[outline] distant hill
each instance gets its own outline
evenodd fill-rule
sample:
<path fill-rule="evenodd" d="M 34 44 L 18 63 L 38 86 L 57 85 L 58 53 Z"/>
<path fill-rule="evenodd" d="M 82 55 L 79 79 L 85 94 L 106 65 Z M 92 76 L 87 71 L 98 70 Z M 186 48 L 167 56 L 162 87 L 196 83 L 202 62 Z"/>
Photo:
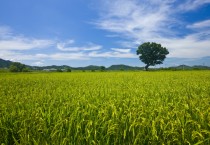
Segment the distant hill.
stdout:
<path fill-rule="evenodd" d="M 65 69 L 70 69 L 68 68 L 72 69 L 72 67 L 65 65 L 58 66 L 54 65 L 50 65 L 52 66 L 30 66 L 31 69 L 38 70 L 46 70 L 49 69 L 47 70 L 53 69 L 57 69 L 55 70 L 60 69 L 62 69 L 60 70 Z"/>
<path fill-rule="evenodd" d="M 75 70 L 101 70 L 101 68 L 102 66 L 91 65 L 83 67 L 72 67 L 67 65 L 55 66 L 57 65 L 45 66 L 33 66 L 25 65 L 28 67 L 33 70 L 64 70 L 68 69 Z M 196 66 L 179 65 L 179 66 L 164 68 L 156 68 L 154 69 L 157 70 L 161 69 L 164 70 L 210 70 L 210 68 L 209 66 L 195 65 Z M 142 70 L 145 68 L 143 67 L 138 67 L 130 66 L 122 64 L 118 64 L 120 65 L 111 65 L 111 66 L 106 68 L 105 70 Z M 4 60 L 0 58 L 0 68 L 9 68 L 10 64 L 11 66 L 12 61 L 6 60 Z M 153 68 L 149 68 L 152 70 L 155 68 Z"/>
<path fill-rule="evenodd" d="M 50 65 L 52 66 L 32 66 L 33 69 L 39 70 L 43 70 L 50 69 L 48 70 L 53 69 L 61 69 L 61 70 L 65 69 L 80 70 L 100 70 L 101 66 L 96 66 L 92 65 L 84 67 L 72 67 L 65 65 L 58 66 L 54 65 Z"/>
<path fill-rule="evenodd" d="M 0 68 L 9 68 L 10 64 L 11 66 L 12 61 L 6 60 L 4 60 L 0 58 Z"/>
<path fill-rule="evenodd" d="M 58 66 L 54 65 L 50 66 L 27 66 L 30 68 L 36 70 L 56 70 L 58 69 L 63 70 L 67 69 L 76 70 L 101 70 L 101 66 L 91 65 L 83 67 L 72 67 L 65 65 Z M 209 70 L 210 68 L 209 66 L 195 65 L 196 66 L 179 65 L 179 66 L 164 68 L 156 68 L 154 69 L 156 70 L 160 69 L 169 70 Z M 111 65 L 111 66 L 106 68 L 105 70 L 144 70 L 144 67 L 137 67 L 131 66 L 120 64 L 118 65 Z M 150 68 L 150 70 L 153 70 L 154 68 Z"/>
<path fill-rule="evenodd" d="M 62 66 L 57 66 L 53 65 L 51 66 L 35 67 L 32 68 L 39 70 L 48 69 L 65 69 L 69 68 L 73 70 L 101 70 L 101 68 L 102 66 L 91 65 L 83 67 L 72 67 L 64 65 Z M 140 67 L 135 67 L 121 64 L 119 65 L 113 65 L 109 67 L 108 67 L 104 70 L 141 70 L 144 68 Z"/>
<path fill-rule="evenodd" d="M 121 64 L 119 65 L 111 65 L 111 66 L 106 69 L 108 70 L 141 70 L 144 68 L 142 67 L 135 67 Z"/>
<path fill-rule="evenodd" d="M 178 70 L 210 70 L 210 67 L 208 66 L 197 65 L 191 66 L 184 65 L 180 65 L 178 66 L 165 68 L 165 69 Z"/>
<path fill-rule="evenodd" d="M 193 67 L 185 65 L 184 65 L 181 65 L 173 67 L 170 68 L 183 69 L 191 69 Z"/>
<path fill-rule="evenodd" d="M 82 67 L 75 67 L 72 69 L 77 70 L 100 70 L 101 68 L 101 66 L 89 65 L 90 66 Z"/>

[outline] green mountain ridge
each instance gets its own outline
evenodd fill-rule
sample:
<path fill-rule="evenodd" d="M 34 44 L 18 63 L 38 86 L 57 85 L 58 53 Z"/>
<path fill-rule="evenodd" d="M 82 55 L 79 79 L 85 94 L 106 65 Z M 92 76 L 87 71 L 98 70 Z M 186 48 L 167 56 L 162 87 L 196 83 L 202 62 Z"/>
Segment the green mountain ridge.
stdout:
<path fill-rule="evenodd" d="M 64 70 L 68 69 L 75 70 L 101 70 L 101 68 L 102 66 L 91 65 L 83 67 L 72 67 L 67 65 L 63 65 L 57 66 L 58 65 L 44 66 L 33 66 L 25 65 L 28 67 L 33 70 L 49 70 L 47 71 L 54 70 Z M 121 64 L 115 64 L 117 65 L 112 65 L 106 68 L 105 70 L 142 70 L 145 68 L 143 67 L 132 66 Z M 157 68 L 160 69 L 180 70 L 185 69 L 183 70 L 200 69 L 208 69 L 209 71 L 210 67 L 208 66 L 197 65 L 191 66 L 184 65 L 181 65 L 172 67 L 164 68 Z M 9 68 L 12 63 L 14 62 L 7 60 L 5 60 L 0 58 L 0 68 Z M 153 69 L 155 68 L 151 68 L 149 69 Z"/>
<path fill-rule="evenodd" d="M 62 69 L 60 70 L 64 69 L 81 70 L 101 70 L 101 68 L 102 66 L 91 65 L 83 67 L 73 67 L 66 65 L 56 66 L 58 65 L 44 66 L 33 66 L 25 65 L 31 69 L 36 70 L 43 70 Z M 118 65 L 111 65 L 111 66 L 106 68 L 106 70 L 140 70 L 144 68 L 142 67 L 136 67 L 120 64 Z M 12 61 L 0 59 L 0 68 L 9 68 L 9 67 L 12 63 Z"/>
<path fill-rule="evenodd" d="M 8 68 L 12 63 L 12 61 L 6 60 L 4 60 L 0 58 L 0 68 Z"/>

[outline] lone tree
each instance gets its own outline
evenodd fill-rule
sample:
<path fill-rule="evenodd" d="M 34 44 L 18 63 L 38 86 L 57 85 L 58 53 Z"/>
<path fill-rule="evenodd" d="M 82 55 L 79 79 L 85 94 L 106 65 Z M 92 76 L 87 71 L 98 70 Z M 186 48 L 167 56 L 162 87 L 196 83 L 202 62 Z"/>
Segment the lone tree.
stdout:
<path fill-rule="evenodd" d="M 162 64 L 164 60 L 165 59 L 167 54 L 169 54 L 169 52 L 166 48 L 161 46 L 161 44 L 153 43 L 155 42 L 149 43 L 151 42 L 146 42 L 139 46 L 137 51 L 137 55 L 140 55 L 139 58 L 142 62 L 146 64 L 145 69 L 147 71 L 149 66 L 155 66 L 157 64 Z"/>

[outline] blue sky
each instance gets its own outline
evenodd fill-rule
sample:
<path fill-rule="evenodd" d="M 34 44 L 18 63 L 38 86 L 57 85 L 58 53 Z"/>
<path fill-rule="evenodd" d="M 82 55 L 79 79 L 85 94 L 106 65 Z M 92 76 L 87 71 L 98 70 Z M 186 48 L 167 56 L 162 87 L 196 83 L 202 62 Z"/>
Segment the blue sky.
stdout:
<path fill-rule="evenodd" d="M 136 54 L 136 50 L 139 45 L 145 42 L 153 42 L 160 43 L 169 50 L 170 53 L 162 66 L 173 66 L 182 64 L 191 65 L 210 65 L 210 0 L 117 0 L 17 0 L 0 0 L 0 58 L 21 62 L 30 65 L 37 65 L 41 66 L 50 65 L 63 65 L 76 66 L 99 65 L 109 66 L 113 64 L 125 64 L 135 66 L 145 66 L 139 60 Z"/>

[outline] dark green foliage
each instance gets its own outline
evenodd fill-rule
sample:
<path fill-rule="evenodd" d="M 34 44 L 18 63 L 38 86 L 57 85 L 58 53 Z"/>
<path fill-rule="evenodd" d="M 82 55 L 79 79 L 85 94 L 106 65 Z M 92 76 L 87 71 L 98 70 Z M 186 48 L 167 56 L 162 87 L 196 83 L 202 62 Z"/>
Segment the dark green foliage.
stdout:
<path fill-rule="evenodd" d="M 94 71 L 99 70 L 102 68 L 100 66 L 90 65 L 89 66 L 83 67 L 78 67 L 75 69 L 80 70 L 96 70 Z"/>
<path fill-rule="evenodd" d="M 106 67 L 105 66 L 101 66 L 100 69 L 101 71 L 105 71 L 106 69 Z"/>
<path fill-rule="evenodd" d="M 121 70 L 119 71 L 126 70 L 141 70 L 144 68 L 138 67 L 130 66 L 122 64 L 118 64 L 120 65 L 112 65 L 106 69 L 109 70 Z"/>
<path fill-rule="evenodd" d="M 4 60 L 0 58 L 0 68 L 9 68 L 9 66 L 10 66 L 12 62 L 8 60 Z"/>
<path fill-rule="evenodd" d="M 146 70 L 148 70 L 149 65 L 150 66 L 154 66 L 158 64 L 162 64 L 164 60 L 165 59 L 167 54 L 169 54 L 169 52 L 166 48 L 161 46 L 161 44 L 153 43 L 155 42 L 149 43 L 151 42 L 146 42 L 139 46 L 137 51 L 137 55 L 140 55 L 139 58 L 142 62 L 146 64 L 145 69 Z"/>
<path fill-rule="evenodd" d="M 10 69 L 11 72 L 18 72 L 18 70 L 17 66 L 13 65 L 11 65 L 9 69 Z"/>
<path fill-rule="evenodd" d="M 64 72 L 60 69 L 57 69 L 57 72 Z"/>
<path fill-rule="evenodd" d="M 71 72 L 71 69 L 69 68 L 66 69 L 67 72 Z"/>
<path fill-rule="evenodd" d="M 29 72 L 31 70 L 27 67 L 23 68 L 22 72 Z"/>
<path fill-rule="evenodd" d="M 25 67 L 27 66 L 18 62 L 12 62 L 9 69 L 11 72 L 28 72 L 29 70 L 29 68 L 27 67 Z"/>
<path fill-rule="evenodd" d="M 8 69 L 4 69 L 0 68 L 0 73 L 5 73 L 9 71 Z"/>

